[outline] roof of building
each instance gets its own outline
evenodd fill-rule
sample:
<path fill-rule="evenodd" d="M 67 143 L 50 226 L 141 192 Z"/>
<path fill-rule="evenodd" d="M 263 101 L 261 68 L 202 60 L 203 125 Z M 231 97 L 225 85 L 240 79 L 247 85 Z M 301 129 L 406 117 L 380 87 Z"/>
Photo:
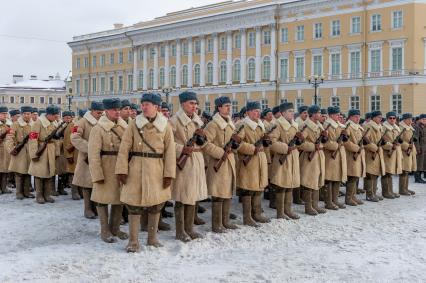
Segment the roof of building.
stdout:
<path fill-rule="evenodd" d="M 49 90 L 64 90 L 66 89 L 66 85 L 64 80 L 60 79 L 59 75 L 57 75 L 53 78 L 44 80 L 31 78 L 33 79 L 25 79 L 11 83 L 5 84 L 0 84 L 0 89 L 26 89 Z"/>

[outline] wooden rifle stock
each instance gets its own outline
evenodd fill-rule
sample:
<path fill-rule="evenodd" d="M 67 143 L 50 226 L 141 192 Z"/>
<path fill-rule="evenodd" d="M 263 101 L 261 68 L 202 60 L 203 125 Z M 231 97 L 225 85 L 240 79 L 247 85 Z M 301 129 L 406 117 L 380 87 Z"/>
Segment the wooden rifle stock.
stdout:
<path fill-rule="evenodd" d="M 230 139 L 225 145 L 223 149 L 224 149 L 224 153 L 221 158 L 217 161 L 213 168 L 214 168 L 215 172 L 219 172 L 218 171 L 224 162 L 227 158 L 231 149 L 233 139 L 232 138 L 233 135 L 238 135 L 244 127 L 244 125 L 243 125 L 235 132 L 233 134 Z"/>
<path fill-rule="evenodd" d="M 254 145 L 255 147 L 256 148 L 262 145 L 263 145 L 263 140 L 264 142 L 265 136 L 266 136 L 273 132 L 277 127 L 277 125 L 273 125 L 270 130 L 265 133 L 260 139 L 256 141 Z M 244 166 L 248 166 L 247 165 L 250 161 L 252 159 L 253 155 L 247 155 L 243 158 L 243 162 Z"/>
<path fill-rule="evenodd" d="M 17 156 L 26 144 L 28 142 L 29 138 L 29 134 L 25 136 L 24 139 L 13 148 L 10 154 L 13 156 Z"/>
<path fill-rule="evenodd" d="M 315 145 L 317 145 L 321 143 L 321 139 L 322 139 L 324 135 L 324 131 L 325 133 L 331 125 L 332 124 L 328 124 L 326 128 L 322 131 L 320 135 L 315 142 Z M 313 161 L 311 160 L 313 159 L 315 155 L 317 150 L 315 149 L 314 151 L 310 152 L 309 151 L 308 159 L 309 161 Z"/>
<path fill-rule="evenodd" d="M 288 147 L 294 147 L 297 141 L 300 140 L 298 136 L 298 134 L 303 134 L 304 130 L 306 129 L 307 125 L 304 125 L 304 126 L 300 132 L 296 133 L 296 134 L 290 142 L 289 141 Z M 283 165 L 287 159 L 288 154 L 289 156 L 289 151 L 287 154 L 284 154 L 280 155 L 279 160 L 280 165 Z"/>
<path fill-rule="evenodd" d="M 362 148 L 361 147 L 364 140 L 366 136 L 370 130 L 370 128 L 367 128 L 367 129 L 361 139 L 358 143 L 358 145 L 360 148 L 358 152 L 354 153 L 353 158 L 354 161 L 356 161 L 358 157 L 361 152 Z"/>
<path fill-rule="evenodd" d="M 43 153 L 47 147 L 48 143 L 55 137 L 56 137 L 58 132 L 60 129 L 65 123 L 66 122 L 61 122 L 46 138 L 41 144 L 41 145 L 38 149 L 35 155 L 36 155 L 37 158 L 40 158 Z"/>
<path fill-rule="evenodd" d="M 344 131 L 348 128 L 349 124 L 350 123 L 348 123 L 340 135 L 337 140 L 338 145 L 338 149 L 334 151 L 331 155 L 331 156 L 333 160 L 337 157 L 337 154 L 340 150 L 342 143 L 343 139 L 345 136 Z"/>

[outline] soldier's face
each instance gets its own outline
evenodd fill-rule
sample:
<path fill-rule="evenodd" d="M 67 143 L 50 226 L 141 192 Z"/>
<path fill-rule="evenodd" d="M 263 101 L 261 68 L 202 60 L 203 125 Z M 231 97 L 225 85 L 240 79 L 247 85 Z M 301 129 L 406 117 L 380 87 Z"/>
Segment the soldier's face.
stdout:
<path fill-rule="evenodd" d="M 426 118 L 423 118 L 419 120 L 420 123 L 424 125 L 426 125 Z"/>
<path fill-rule="evenodd" d="M 71 122 L 72 118 L 71 116 L 64 116 L 63 119 L 64 122 L 67 123 Z"/>
<path fill-rule="evenodd" d="M 188 100 L 190 101 L 183 102 L 181 105 L 184 112 L 190 115 L 196 113 L 198 106 L 198 102 L 195 100 Z"/>
<path fill-rule="evenodd" d="M 170 117 L 170 111 L 166 108 L 162 108 L 161 111 L 164 116 L 168 118 Z"/>
<path fill-rule="evenodd" d="M 294 120 L 294 109 L 290 109 L 286 110 L 286 111 L 282 113 L 283 117 L 288 121 L 290 121 Z"/>
<path fill-rule="evenodd" d="M 25 122 L 29 123 L 27 122 L 30 122 L 32 114 L 29 112 L 25 112 L 23 113 L 22 114 L 22 118 Z"/>
<path fill-rule="evenodd" d="M 229 116 L 231 112 L 231 107 L 232 107 L 230 103 L 226 103 L 222 105 L 223 106 L 218 107 L 218 112 L 219 110 L 220 115 L 225 116 Z"/>
<path fill-rule="evenodd" d="M 376 123 L 379 124 L 381 124 L 382 118 L 382 116 L 380 115 L 378 116 L 377 116 L 371 119 Z"/>
<path fill-rule="evenodd" d="M 57 114 L 51 115 L 53 114 L 46 114 L 46 115 L 45 117 L 51 122 L 57 121 L 59 119 L 59 115 Z"/>
<path fill-rule="evenodd" d="M 117 121 L 120 116 L 120 109 L 118 108 L 115 108 L 111 109 L 106 109 L 105 112 L 109 120 L 114 121 L 114 122 Z"/>
<path fill-rule="evenodd" d="M 254 121 L 258 121 L 259 119 L 261 114 L 261 110 L 259 109 L 255 109 L 253 110 L 247 111 L 247 114 L 250 119 Z"/>
<path fill-rule="evenodd" d="M 149 102 L 143 102 L 141 106 L 142 111 L 145 117 L 149 118 L 153 118 L 155 117 L 157 112 L 158 112 L 158 105 L 154 105 L 153 103 Z"/>
<path fill-rule="evenodd" d="M 4 112 L 0 113 L 0 121 L 5 121 L 7 117 L 7 112 Z"/>
<path fill-rule="evenodd" d="M 134 119 L 137 115 L 137 110 L 136 109 L 132 109 L 131 111 L 131 115 L 130 116 Z"/>
<path fill-rule="evenodd" d="M 320 112 L 318 112 L 313 114 L 312 114 L 310 118 L 312 121 L 316 122 L 320 120 L 321 118 L 322 117 Z"/>
<path fill-rule="evenodd" d="M 305 112 L 300 113 L 299 117 L 303 120 L 306 120 L 308 116 L 308 112 L 307 111 L 303 111 Z"/>
<path fill-rule="evenodd" d="M 396 117 L 392 116 L 390 117 L 388 117 L 387 120 L 389 124 L 394 125 L 396 122 Z"/>
<path fill-rule="evenodd" d="M 32 120 L 35 121 L 38 119 L 38 113 L 32 113 L 31 116 Z"/>
<path fill-rule="evenodd" d="M 130 117 L 131 109 L 129 106 L 125 106 L 127 107 L 122 108 L 120 112 L 121 119 L 122 118 L 126 120 Z"/>
<path fill-rule="evenodd" d="M 275 119 L 278 119 L 283 115 L 279 112 L 278 112 L 274 114 Z"/>
<path fill-rule="evenodd" d="M 359 124 L 360 120 L 360 115 L 354 115 L 349 118 L 349 119 L 356 124 Z"/>
<path fill-rule="evenodd" d="M 413 121 L 413 119 L 411 118 L 407 119 L 405 119 L 404 122 L 406 125 L 412 125 Z"/>
<path fill-rule="evenodd" d="M 268 112 L 266 116 L 265 115 L 265 120 L 269 122 L 273 120 L 273 116 L 272 112 Z"/>
<path fill-rule="evenodd" d="M 341 114 L 330 114 L 329 116 L 332 120 L 337 121 L 339 121 L 340 115 Z"/>
<path fill-rule="evenodd" d="M 103 112 L 104 111 L 94 110 L 92 112 L 91 110 L 91 114 L 96 120 L 100 120 L 98 119 L 102 116 Z"/>

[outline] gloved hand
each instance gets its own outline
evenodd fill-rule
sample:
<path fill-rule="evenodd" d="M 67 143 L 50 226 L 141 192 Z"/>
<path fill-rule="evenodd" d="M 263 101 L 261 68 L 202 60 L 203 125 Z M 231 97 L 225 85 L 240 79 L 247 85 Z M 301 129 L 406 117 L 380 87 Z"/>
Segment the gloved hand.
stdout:
<path fill-rule="evenodd" d="M 169 187 L 171 185 L 172 179 L 171 177 L 164 177 L 163 180 L 163 187 L 164 189 Z"/>
<path fill-rule="evenodd" d="M 192 147 L 187 147 L 185 146 L 182 151 L 182 154 L 187 155 L 191 155 L 193 151 L 194 148 Z"/>
<path fill-rule="evenodd" d="M 195 143 L 199 146 L 203 146 L 206 142 L 206 138 L 197 134 L 196 136 Z"/>
<path fill-rule="evenodd" d="M 126 185 L 128 175 L 122 174 L 117 174 L 117 179 L 120 183 L 124 185 L 125 183 Z"/>

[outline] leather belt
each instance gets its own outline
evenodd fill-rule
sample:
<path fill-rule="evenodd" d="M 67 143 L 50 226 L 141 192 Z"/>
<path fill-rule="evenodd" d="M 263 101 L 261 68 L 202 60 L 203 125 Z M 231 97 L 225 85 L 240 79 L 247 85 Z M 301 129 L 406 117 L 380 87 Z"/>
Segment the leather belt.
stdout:
<path fill-rule="evenodd" d="M 100 154 L 102 156 L 116 156 L 118 155 L 118 151 L 101 151 Z"/>
<path fill-rule="evenodd" d="M 134 156 L 138 157 L 153 158 L 162 158 L 165 156 L 161 153 L 160 155 L 160 153 L 142 152 L 130 152 L 129 155 L 129 159 L 133 157 Z"/>

